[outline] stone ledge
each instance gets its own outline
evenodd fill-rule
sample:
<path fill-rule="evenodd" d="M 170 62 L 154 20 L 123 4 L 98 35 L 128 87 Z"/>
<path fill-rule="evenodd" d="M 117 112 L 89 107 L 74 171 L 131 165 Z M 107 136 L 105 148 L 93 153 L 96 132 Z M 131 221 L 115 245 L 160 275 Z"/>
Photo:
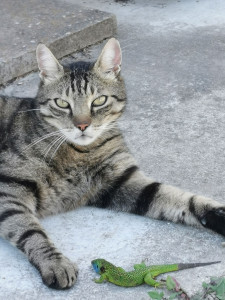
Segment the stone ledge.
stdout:
<path fill-rule="evenodd" d="M 114 15 L 97 10 L 84 8 L 77 5 L 73 5 L 52 0 L 19 0 L 15 6 L 15 0 L 2 0 L 0 4 L 1 29 L 0 36 L 0 84 L 4 84 L 17 77 L 37 69 L 35 50 L 38 43 L 42 42 L 52 49 L 58 59 L 116 34 L 116 19 Z"/>

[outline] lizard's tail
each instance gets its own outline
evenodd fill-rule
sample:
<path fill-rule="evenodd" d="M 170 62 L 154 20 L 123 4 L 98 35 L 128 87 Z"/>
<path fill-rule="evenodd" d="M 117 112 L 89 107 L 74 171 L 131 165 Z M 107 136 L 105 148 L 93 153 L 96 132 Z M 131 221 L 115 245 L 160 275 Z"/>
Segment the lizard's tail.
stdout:
<path fill-rule="evenodd" d="M 178 270 L 182 270 L 190 268 L 193 268 L 205 266 L 214 264 L 221 263 L 221 261 L 214 261 L 214 262 L 198 263 L 186 263 L 188 264 L 182 263 L 178 264 Z"/>

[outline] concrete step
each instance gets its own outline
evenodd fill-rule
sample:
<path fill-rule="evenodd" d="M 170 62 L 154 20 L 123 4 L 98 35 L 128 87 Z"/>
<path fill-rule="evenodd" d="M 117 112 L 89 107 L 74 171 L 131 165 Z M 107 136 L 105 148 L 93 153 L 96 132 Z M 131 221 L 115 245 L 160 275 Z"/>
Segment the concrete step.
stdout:
<path fill-rule="evenodd" d="M 39 42 L 45 43 L 49 48 L 54 50 L 55 57 L 60 58 L 114 35 L 116 31 L 116 19 L 114 15 L 94 9 L 88 9 L 80 6 L 53 0 L 17 0 L 15 5 L 15 0 L 0 0 L 0 17 L 1 21 L 0 42 L 0 85 L 36 69 L 37 67 L 35 52 L 36 47 Z"/>

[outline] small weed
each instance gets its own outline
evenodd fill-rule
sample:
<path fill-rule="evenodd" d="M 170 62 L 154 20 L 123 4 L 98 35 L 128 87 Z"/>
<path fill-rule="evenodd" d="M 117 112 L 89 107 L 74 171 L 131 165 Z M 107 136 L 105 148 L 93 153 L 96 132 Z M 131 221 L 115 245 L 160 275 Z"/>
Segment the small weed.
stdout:
<path fill-rule="evenodd" d="M 190 299 L 186 293 L 180 286 L 176 279 L 170 276 L 167 276 L 166 282 L 165 284 L 165 288 L 169 291 L 170 295 L 169 296 L 165 296 L 163 292 L 153 291 L 148 293 L 151 299 L 156 300 L 170 300 L 179 299 L 186 300 L 190 300 Z"/>
<path fill-rule="evenodd" d="M 209 283 L 207 283 L 203 282 L 202 287 L 203 285 L 203 292 L 199 293 L 198 293 L 190 298 L 189 297 L 186 292 L 182 289 L 180 285 L 176 280 L 176 279 L 168 275 L 166 281 L 165 285 L 166 293 L 167 295 L 169 291 L 169 296 L 165 295 L 163 291 L 152 291 L 148 293 L 148 294 L 152 300 L 225 300 L 225 278 L 222 277 L 218 278 L 211 278 Z"/>
<path fill-rule="evenodd" d="M 212 277 L 210 280 L 210 282 L 208 283 L 203 282 L 202 287 L 203 285 L 204 291 L 201 293 L 199 293 L 192 297 L 191 300 L 203 300 L 207 299 L 218 300 L 225 300 L 225 278 L 223 277 L 216 278 Z"/>

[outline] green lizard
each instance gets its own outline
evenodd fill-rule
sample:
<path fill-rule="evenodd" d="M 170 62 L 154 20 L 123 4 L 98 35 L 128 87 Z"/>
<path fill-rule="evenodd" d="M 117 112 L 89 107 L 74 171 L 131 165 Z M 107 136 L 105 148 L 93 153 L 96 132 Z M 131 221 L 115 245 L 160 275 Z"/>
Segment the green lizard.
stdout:
<path fill-rule="evenodd" d="M 101 275 L 99 279 L 95 279 L 95 283 L 101 283 L 104 281 L 108 281 L 114 284 L 125 287 L 131 287 L 140 285 L 145 283 L 151 286 L 158 287 L 163 285 L 161 282 L 154 280 L 155 277 L 161 274 L 174 271 L 204 266 L 219 263 L 220 261 L 204 263 L 177 264 L 161 265 L 154 265 L 146 266 L 144 263 L 140 264 L 134 265 L 134 271 L 126 272 L 122 267 L 117 267 L 109 262 L 103 259 L 96 259 L 91 262 L 94 269 L 97 273 Z"/>

